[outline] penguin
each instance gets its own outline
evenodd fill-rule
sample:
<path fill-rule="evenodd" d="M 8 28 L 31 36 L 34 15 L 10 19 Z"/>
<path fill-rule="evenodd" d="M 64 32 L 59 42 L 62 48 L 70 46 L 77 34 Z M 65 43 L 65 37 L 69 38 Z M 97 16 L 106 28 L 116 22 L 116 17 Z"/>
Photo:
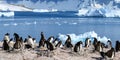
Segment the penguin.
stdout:
<path fill-rule="evenodd" d="M 35 42 L 35 38 L 33 41 L 33 39 L 29 34 L 28 36 L 27 43 L 30 47 L 31 45 L 31 48 L 34 48 Z"/>
<path fill-rule="evenodd" d="M 97 42 L 98 42 L 97 38 L 94 37 L 93 43 L 94 49 L 94 51 L 98 49 L 96 48 L 97 46 Z"/>
<path fill-rule="evenodd" d="M 105 47 L 110 48 L 112 47 L 112 43 L 109 39 L 107 42 L 107 46 Z"/>
<path fill-rule="evenodd" d="M 116 52 L 120 51 L 120 43 L 117 39 L 115 47 Z"/>
<path fill-rule="evenodd" d="M 74 52 L 78 52 L 82 50 L 82 43 L 83 45 L 82 41 L 80 41 L 76 43 L 74 47 Z"/>
<path fill-rule="evenodd" d="M 9 50 L 9 46 L 6 40 L 4 40 L 3 45 L 3 50 Z"/>
<path fill-rule="evenodd" d="M 14 37 L 15 43 L 13 47 L 15 48 L 13 49 L 20 49 L 21 47 L 21 43 L 19 35 L 16 33 L 14 33 Z"/>
<path fill-rule="evenodd" d="M 33 38 L 34 45 L 36 42 L 36 38 Z"/>
<path fill-rule="evenodd" d="M 54 39 L 54 36 L 50 36 L 47 40 L 52 43 Z"/>
<path fill-rule="evenodd" d="M 59 47 L 62 48 L 63 47 L 62 42 L 63 41 L 59 41 L 55 46 L 55 47 Z"/>
<path fill-rule="evenodd" d="M 9 49 L 11 52 L 13 49 L 14 41 L 13 43 L 13 39 L 12 37 L 8 43 Z"/>
<path fill-rule="evenodd" d="M 102 56 L 102 58 L 104 58 L 108 60 L 108 59 L 113 59 L 115 57 L 115 49 L 113 47 L 109 50 L 107 52 L 100 52 L 100 54 Z M 109 58 L 107 59 L 107 58 Z"/>
<path fill-rule="evenodd" d="M 72 48 L 73 46 L 71 42 L 71 38 L 68 34 L 67 37 L 68 37 L 67 40 L 65 42 L 64 46 L 68 48 Z"/>
<path fill-rule="evenodd" d="M 85 42 L 85 46 L 87 49 L 90 45 L 90 38 L 86 38 Z"/>
<path fill-rule="evenodd" d="M 10 36 L 9 35 L 11 34 L 7 33 L 6 33 L 3 39 L 4 40 L 6 40 L 7 44 L 10 40 Z"/>
<path fill-rule="evenodd" d="M 27 38 L 25 38 L 24 43 L 27 43 Z"/>
<path fill-rule="evenodd" d="M 45 46 L 45 42 L 46 40 L 44 36 L 43 32 L 41 32 L 41 38 L 39 42 L 39 47 L 45 47 L 44 44 Z"/>
<path fill-rule="evenodd" d="M 48 41 L 45 41 L 46 46 L 47 44 L 47 49 L 51 51 L 55 50 L 54 49 L 54 47 L 52 43 Z"/>
<path fill-rule="evenodd" d="M 95 47 L 96 51 L 100 52 L 103 51 L 103 47 L 100 41 L 98 41 L 96 46 Z"/>
<path fill-rule="evenodd" d="M 55 47 L 57 45 L 59 41 L 58 42 L 58 38 L 54 38 L 56 39 L 52 41 L 54 42 L 52 42 Z"/>

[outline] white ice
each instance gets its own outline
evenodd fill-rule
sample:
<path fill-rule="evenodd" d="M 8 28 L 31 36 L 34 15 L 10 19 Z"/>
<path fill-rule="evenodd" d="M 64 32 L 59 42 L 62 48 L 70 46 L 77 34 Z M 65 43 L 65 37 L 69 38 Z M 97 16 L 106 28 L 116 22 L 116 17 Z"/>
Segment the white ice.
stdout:
<path fill-rule="evenodd" d="M 89 31 L 91 32 L 86 32 L 82 34 L 77 35 L 75 34 L 68 34 L 66 35 L 70 35 L 72 42 L 72 44 L 74 44 L 78 42 L 79 41 L 80 41 L 84 42 L 86 38 L 90 38 L 92 42 L 94 37 L 98 39 L 98 41 L 100 41 L 106 44 L 109 39 L 110 41 L 110 39 L 104 36 L 104 37 L 97 36 L 99 35 L 94 31 Z M 67 38 L 68 37 L 64 34 L 59 34 L 58 38 L 62 41 L 63 45 L 64 44 Z"/>

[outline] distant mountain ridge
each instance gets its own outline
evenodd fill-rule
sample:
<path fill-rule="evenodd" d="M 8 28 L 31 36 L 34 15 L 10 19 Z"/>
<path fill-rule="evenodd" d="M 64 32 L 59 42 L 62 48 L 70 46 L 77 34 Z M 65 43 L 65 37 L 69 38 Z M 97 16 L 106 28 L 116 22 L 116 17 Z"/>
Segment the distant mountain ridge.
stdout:
<path fill-rule="evenodd" d="M 31 11 L 33 10 L 22 6 L 20 6 L 9 4 L 3 3 L 5 4 L 0 4 L 0 11 Z"/>

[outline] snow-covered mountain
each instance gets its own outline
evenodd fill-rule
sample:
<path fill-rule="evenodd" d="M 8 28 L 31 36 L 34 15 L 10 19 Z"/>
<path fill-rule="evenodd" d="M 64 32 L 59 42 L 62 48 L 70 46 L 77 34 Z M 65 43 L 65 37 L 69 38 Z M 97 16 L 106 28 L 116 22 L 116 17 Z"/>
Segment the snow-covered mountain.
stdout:
<path fill-rule="evenodd" d="M 120 0 L 2 0 L 6 3 L 0 3 L 0 11 L 26 11 L 41 12 L 47 12 L 54 11 L 52 12 L 57 11 L 77 11 L 79 12 L 75 15 L 82 16 L 96 16 L 111 17 L 120 17 Z"/>
<path fill-rule="evenodd" d="M 107 4 L 102 3 L 104 4 L 97 3 L 95 0 L 91 0 L 91 3 L 87 6 L 88 5 L 84 6 L 86 4 L 84 4 L 80 7 L 79 5 L 80 9 L 78 11 L 80 12 L 76 15 L 83 16 L 97 16 L 110 17 L 120 17 L 120 9 L 116 4 L 115 6 L 114 1 L 111 1 Z"/>
<path fill-rule="evenodd" d="M 4 3 L 3 5 L 1 2 L 0 7 L 0 11 L 32 11 L 32 9 L 26 8 L 22 6 L 20 6 L 9 4 Z"/>

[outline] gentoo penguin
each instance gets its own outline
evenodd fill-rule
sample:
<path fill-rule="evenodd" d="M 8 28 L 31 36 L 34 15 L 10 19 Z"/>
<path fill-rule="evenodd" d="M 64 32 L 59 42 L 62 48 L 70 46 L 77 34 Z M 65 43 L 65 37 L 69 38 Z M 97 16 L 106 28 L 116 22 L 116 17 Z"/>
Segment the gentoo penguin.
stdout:
<path fill-rule="evenodd" d="M 120 51 L 120 43 L 117 39 L 115 47 L 116 52 Z"/>
<path fill-rule="evenodd" d="M 6 33 L 3 39 L 4 40 L 6 40 L 7 44 L 10 40 L 9 34 L 10 35 L 11 34 L 7 33 Z"/>
<path fill-rule="evenodd" d="M 96 51 L 100 52 L 103 51 L 103 47 L 100 41 L 98 41 L 96 46 L 95 47 Z"/>
<path fill-rule="evenodd" d="M 112 46 L 112 48 L 106 52 L 100 52 L 100 55 L 103 57 L 101 58 L 109 59 L 113 59 L 115 56 L 115 50 Z"/>
<path fill-rule="evenodd" d="M 55 46 L 55 47 L 59 47 L 62 48 L 63 47 L 62 42 L 63 41 L 59 41 Z"/>
<path fill-rule="evenodd" d="M 85 47 L 89 47 L 90 45 L 90 38 L 86 38 L 85 43 Z"/>
<path fill-rule="evenodd" d="M 74 52 L 76 52 L 81 51 L 82 47 L 82 43 L 83 45 L 82 41 L 80 41 L 76 43 L 74 48 Z"/>
<path fill-rule="evenodd" d="M 20 49 L 21 47 L 21 43 L 19 35 L 16 33 L 14 33 L 14 41 L 15 39 L 14 49 Z"/>
<path fill-rule="evenodd" d="M 6 40 L 4 40 L 3 45 L 3 50 L 9 50 L 9 46 Z"/>
<path fill-rule="evenodd" d="M 54 39 L 54 36 L 50 36 L 47 40 L 52 43 Z"/>
<path fill-rule="evenodd" d="M 72 48 L 73 46 L 71 42 L 71 37 L 68 35 L 67 34 L 68 37 L 66 41 L 65 42 L 64 46 L 68 48 Z"/>
<path fill-rule="evenodd" d="M 54 49 L 54 47 L 52 43 L 48 41 L 45 41 L 46 46 L 47 44 L 47 49 L 51 51 L 55 50 Z"/>
<path fill-rule="evenodd" d="M 44 47 L 46 39 L 45 38 L 43 32 L 41 32 L 41 38 L 39 42 L 39 47 Z"/>

